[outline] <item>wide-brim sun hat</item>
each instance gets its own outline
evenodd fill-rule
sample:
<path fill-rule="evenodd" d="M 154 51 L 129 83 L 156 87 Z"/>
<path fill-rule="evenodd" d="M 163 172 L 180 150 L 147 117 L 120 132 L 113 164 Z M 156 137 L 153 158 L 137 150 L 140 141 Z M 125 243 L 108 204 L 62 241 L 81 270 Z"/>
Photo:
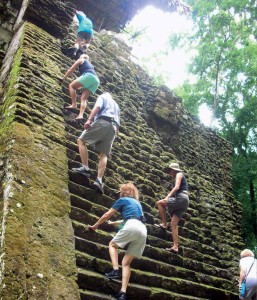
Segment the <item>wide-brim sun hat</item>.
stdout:
<path fill-rule="evenodd" d="M 170 169 L 181 172 L 183 171 L 181 170 L 178 163 L 170 163 L 168 167 L 167 166 L 167 170 L 171 170 Z"/>

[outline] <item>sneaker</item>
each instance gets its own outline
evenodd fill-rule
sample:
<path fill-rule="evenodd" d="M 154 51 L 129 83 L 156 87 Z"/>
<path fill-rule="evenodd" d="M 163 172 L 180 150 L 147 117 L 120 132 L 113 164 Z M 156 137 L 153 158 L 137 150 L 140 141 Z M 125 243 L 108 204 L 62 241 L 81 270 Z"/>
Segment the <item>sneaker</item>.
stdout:
<path fill-rule="evenodd" d="M 107 273 L 105 273 L 105 276 L 109 279 L 116 279 L 121 277 L 120 274 L 119 270 L 111 269 L 113 270 Z"/>
<path fill-rule="evenodd" d="M 74 48 L 73 57 L 76 58 L 78 49 L 76 48 Z"/>
<path fill-rule="evenodd" d="M 73 58 L 77 60 L 78 59 L 79 59 L 82 53 L 81 49 L 76 49 L 73 54 Z"/>
<path fill-rule="evenodd" d="M 127 294 L 121 291 L 115 295 L 115 299 L 122 300 L 127 300 Z"/>
<path fill-rule="evenodd" d="M 104 190 L 103 185 L 104 187 L 103 183 L 99 183 L 101 182 L 97 179 L 96 180 L 93 184 L 93 188 L 99 192 L 103 194 L 104 194 Z"/>
<path fill-rule="evenodd" d="M 90 178 L 90 170 L 86 170 L 84 166 L 82 166 L 78 168 L 72 168 L 71 171 L 75 173 L 78 173 L 88 178 L 89 176 Z"/>

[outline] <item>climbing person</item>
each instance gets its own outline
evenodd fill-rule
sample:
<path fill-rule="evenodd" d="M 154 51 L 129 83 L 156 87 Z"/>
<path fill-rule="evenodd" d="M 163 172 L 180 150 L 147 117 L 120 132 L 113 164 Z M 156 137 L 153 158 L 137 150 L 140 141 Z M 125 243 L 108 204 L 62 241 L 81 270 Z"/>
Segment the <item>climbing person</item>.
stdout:
<path fill-rule="evenodd" d="M 155 226 L 165 230 L 167 229 L 166 210 L 167 208 L 171 218 L 170 224 L 173 242 L 173 244 L 170 248 L 166 248 L 166 250 L 177 254 L 179 250 L 178 245 L 178 223 L 182 216 L 186 211 L 188 207 L 189 203 L 188 190 L 188 186 L 186 178 L 183 172 L 179 167 L 179 163 L 170 163 L 167 169 L 170 176 L 172 176 L 175 181 L 175 185 L 164 199 L 157 201 L 157 205 L 162 222 L 161 224 L 155 224 Z"/>
<path fill-rule="evenodd" d="M 120 109 L 117 103 L 113 99 L 110 93 L 106 92 L 98 97 L 94 106 L 84 126 L 85 129 L 80 136 L 77 141 L 78 146 L 82 164 L 82 166 L 78 168 L 72 168 L 71 172 L 79 173 L 86 177 L 90 177 L 90 171 L 88 163 L 88 152 L 87 148 L 86 143 L 90 144 L 94 146 L 96 150 L 100 152 L 99 157 L 98 169 L 97 178 L 93 185 L 94 188 L 101 193 L 104 193 L 104 190 L 102 180 L 106 167 L 107 163 L 107 158 L 110 154 L 113 143 L 120 125 Z"/>
<path fill-rule="evenodd" d="M 73 109 L 77 108 L 77 104 L 76 100 L 77 96 L 75 91 L 82 88 L 82 92 L 80 100 L 81 101 L 80 106 L 80 110 L 79 114 L 76 118 L 77 121 L 83 119 L 83 115 L 87 105 L 87 100 L 90 95 L 95 93 L 100 83 L 99 79 L 94 69 L 93 65 L 89 61 L 89 56 L 83 53 L 80 57 L 71 67 L 66 73 L 62 79 L 64 82 L 68 76 L 70 76 L 78 67 L 81 76 L 76 79 L 69 84 L 69 91 L 71 99 L 72 104 L 64 108 L 69 109 Z"/>
<path fill-rule="evenodd" d="M 244 249 L 240 254 L 240 261 L 239 266 L 240 266 L 239 287 L 239 291 L 241 295 L 238 297 L 242 300 L 257 300 L 257 262 L 252 251 L 248 249 Z M 243 288 L 243 284 L 244 280 L 246 284 L 246 288 L 244 293 L 240 290 Z"/>
<path fill-rule="evenodd" d="M 109 272 L 105 274 L 106 278 L 111 279 L 120 278 L 121 275 L 119 270 L 118 257 L 118 247 L 123 248 L 127 246 L 125 255 L 122 260 L 122 281 L 121 290 L 116 294 L 116 299 L 123 300 L 127 300 L 127 288 L 129 281 L 131 272 L 130 265 L 135 257 L 140 258 L 142 255 L 145 247 L 147 235 L 147 230 L 145 225 L 143 222 L 143 214 L 142 207 L 139 201 L 139 192 L 132 182 L 128 182 L 120 186 L 120 197 L 106 213 L 102 215 L 94 225 L 89 227 L 90 229 L 95 230 L 117 212 L 120 212 L 124 221 L 124 225 L 122 229 L 119 230 L 113 239 L 109 242 L 109 252 L 112 263 L 113 269 Z"/>
<path fill-rule="evenodd" d="M 92 38 L 93 34 L 93 24 L 91 20 L 81 11 L 77 11 L 76 9 L 76 16 L 78 20 L 79 24 L 77 32 L 77 38 L 75 42 L 74 48 L 74 52 L 73 55 L 75 59 L 77 57 L 78 49 L 82 48 L 82 53 L 85 54 L 87 49 L 88 48 Z M 86 44 L 87 45 L 85 45 L 82 47 L 81 48 L 82 42 L 84 39 Z"/>

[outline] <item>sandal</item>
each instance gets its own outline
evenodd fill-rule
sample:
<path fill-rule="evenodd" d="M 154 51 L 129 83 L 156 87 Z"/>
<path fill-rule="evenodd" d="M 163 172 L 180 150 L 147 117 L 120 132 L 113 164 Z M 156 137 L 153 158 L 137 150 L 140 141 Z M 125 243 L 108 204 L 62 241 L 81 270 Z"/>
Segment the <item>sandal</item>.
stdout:
<path fill-rule="evenodd" d="M 178 254 L 179 250 L 176 250 L 172 248 L 165 248 L 166 251 L 171 252 L 175 254 Z"/>
<path fill-rule="evenodd" d="M 167 230 L 167 227 L 165 227 L 161 224 L 154 224 L 154 226 L 160 228 L 164 230 Z"/>
<path fill-rule="evenodd" d="M 78 108 L 74 107 L 70 107 L 72 106 L 68 104 L 65 104 L 64 107 L 64 109 L 72 110 L 76 110 Z"/>

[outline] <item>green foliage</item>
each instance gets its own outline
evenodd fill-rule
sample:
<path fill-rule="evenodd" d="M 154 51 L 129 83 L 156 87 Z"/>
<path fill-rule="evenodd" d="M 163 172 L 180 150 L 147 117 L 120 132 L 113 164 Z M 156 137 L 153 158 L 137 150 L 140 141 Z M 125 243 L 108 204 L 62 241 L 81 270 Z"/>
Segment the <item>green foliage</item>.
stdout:
<path fill-rule="evenodd" d="M 231 143 L 234 151 L 232 163 L 234 191 L 236 196 L 241 202 L 243 206 L 243 229 L 246 245 L 252 248 L 257 245 L 256 211 L 257 201 L 257 174 L 256 170 L 257 162 L 257 90 L 256 86 L 257 68 L 257 45 L 256 41 L 257 31 L 255 22 L 256 18 L 256 5 L 255 0 L 211 0 L 207 1 L 201 0 L 188 0 L 193 9 L 192 15 L 194 22 L 194 30 L 186 36 L 173 36 L 170 40 L 170 47 L 186 47 L 194 50 L 196 54 L 189 68 L 190 73 L 197 79 L 194 83 L 187 82 L 175 92 L 185 99 L 185 104 L 191 112 L 197 113 L 200 105 L 204 103 L 212 110 L 214 118 L 219 125 L 218 132 Z"/>

